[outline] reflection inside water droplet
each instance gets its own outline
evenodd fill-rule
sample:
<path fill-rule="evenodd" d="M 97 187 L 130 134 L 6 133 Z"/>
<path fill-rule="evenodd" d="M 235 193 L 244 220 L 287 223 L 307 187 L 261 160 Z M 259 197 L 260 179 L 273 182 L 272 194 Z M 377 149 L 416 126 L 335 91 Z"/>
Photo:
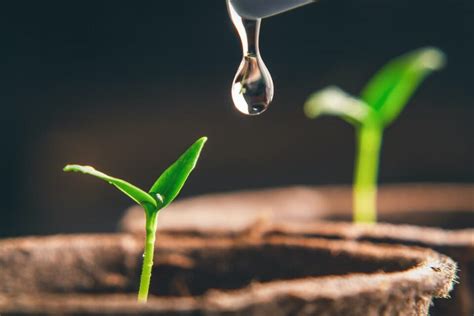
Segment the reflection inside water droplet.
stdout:
<path fill-rule="evenodd" d="M 232 89 L 232 98 L 237 109 L 242 113 L 252 115 L 260 114 L 268 108 L 273 96 L 273 84 L 269 73 L 262 61 L 257 56 L 245 55 L 233 82 Z"/>
<path fill-rule="evenodd" d="M 261 113 L 267 109 L 273 97 L 274 88 L 271 76 L 262 59 L 261 60 L 258 44 L 261 19 L 252 20 L 243 18 L 237 14 L 229 0 L 227 2 L 230 16 L 240 36 L 244 55 L 238 70 L 234 78 L 231 91 L 233 101 L 237 109 L 241 112 L 248 115 L 256 115 Z"/>

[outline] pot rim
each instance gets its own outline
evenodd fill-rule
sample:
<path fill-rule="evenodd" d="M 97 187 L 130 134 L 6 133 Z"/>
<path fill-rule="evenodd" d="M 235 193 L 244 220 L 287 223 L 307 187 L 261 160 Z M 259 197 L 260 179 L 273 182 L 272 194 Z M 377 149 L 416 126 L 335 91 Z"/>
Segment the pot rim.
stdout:
<path fill-rule="evenodd" d="M 361 255 L 374 260 L 390 258 L 394 260 L 406 259 L 414 261 L 409 268 L 392 272 L 352 273 L 345 275 L 333 275 L 314 277 L 297 278 L 289 280 L 251 284 L 243 288 L 228 290 L 210 290 L 201 296 L 187 297 L 151 297 L 147 305 L 136 303 L 134 294 L 126 295 L 117 294 L 91 295 L 84 294 L 74 295 L 44 294 L 0 294 L 0 311 L 9 312 L 5 308 L 9 301 L 25 308 L 34 310 L 36 302 L 41 310 L 56 310 L 66 312 L 64 308 L 91 310 L 99 307 L 108 310 L 125 311 L 129 309 L 135 311 L 162 311 L 179 306 L 185 311 L 197 309 L 204 310 L 227 310 L 246 307 L 250 304 L 263 304 L 276 297 L 297 297 L 307 300 L 348 297 L 357 297 L 361 295 L 378 297 L 395 293 L 402 295 L 407 291 L 416 291 L 422 295 L 445 297 L 449 292 L 456 274 L 456 264 L 448 257 L 424 248 L 389 245 L 377 245 L 369 243 L 339 240 L 292 238 L 278 236 L 265 239 L 248 239 L 244 240 L 228 239 L 212 240 L 196 238 L 160 236 L 158 247 L 169 249 L 187 249 L 249 247 L 265 244 L 299 247 L 308 247 L 315 250 L 329 250 L 333 253 L 346 252 L 353 255 Z M 99 241 L 117 243 L 124 247 L 141 246 L 142 238 L 128 234 L 78 234 L 76 235 L 60 235 L 40 237 L 23 237 L 0 240 L 0 253 L 7 251 L 27 251 L 40 243 L 42 246 L 57 247 L 60 241 L 66 239 L 69 249 L 84 247 L 89 242 L 95 243 Z M 119 302 L 106 299 L 120 297 Z"/>
<path fill-rule="evenodd" d="M 209 194 L 179 200 L 159 215 L 158 234 L 184 234 L 207 237 L 236 236 L 252 233 L 265 234 L 265 230 L 275 232 L 313 236 L 353 239 L 386 239 L 388 243 L 392 241 L 407 242 L 413 241 L 421 245 L 447 247 L 463 247 L 472 250 L 474 257 L 474 228 L 456 229 L 440 229 L 442 228 L 380 222 L 374 225 L 354 224 L 350 222 L 335 222 L 325 219 L 324 216 L 347 214 L 347 209 L 351 204 L 351 186 L 290 186 L 288 187 Z M 381 185 L 379 192 L 380 213 L 385 213 L 440 212 L 445 210 L 474 212 L 474 184 L 453 184 L 417 183 L 415 184 L 401 184 Z M 132 207 L 127 210 L 120 223 L 120 230 L 143 235 L 144 216 L 141 207 Z M 287 196 L 292 196 L 291 201 L 284 201 Z M 200 216 L 205 216 L 206 221 L 200 220 Z M 424 200 L 421 204 L 416 200 Z"/>

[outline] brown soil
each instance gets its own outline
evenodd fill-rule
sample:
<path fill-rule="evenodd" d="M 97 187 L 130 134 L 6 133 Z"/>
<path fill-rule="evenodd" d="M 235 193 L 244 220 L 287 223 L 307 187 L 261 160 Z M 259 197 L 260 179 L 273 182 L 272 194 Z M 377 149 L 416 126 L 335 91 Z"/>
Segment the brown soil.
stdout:
<path fill-rule="evenodd" d="M 430 311 L 432 315 L 473 315 L 474 287 L 474 186 L 470 185 L 395 185 L 382 187 L 379 193 L 378 205 L 380 222 L 387 222 L 374 225 L 354 225 L 348 222 L 351 218 L 351 189 L 347 187 L 295 187 L 210 195 L 182 200 L 160 214 L 160 229 L 161 234 L 200 236 L 208 238 L 225 237 L 236 237 L 248 235 L 271 236 L 318 237 L 369 241 L 379 243 L 403 244 L 429 247 L 451 256 L 460 264 L 460 285 L 456 286 L 452 300 L 435 302 L 435 306 Z M 143 229 L 143 210 L 133 207 L 125 216 L 122 224 L 123 230 L 141 234 Z"/>
<path fill-rule="evenodd" d="M 76 315 L 93 314 L 127 315 L 136 314 L 171 315 L 426 315 L 432 297 L 445 297 L 450 290 L 456 267 L 453 261 L 430 250 L 397 246 L 379 246 L 359 242 L 285 237 L 208 239 L 160 235 L 157 240 L 156 257 L 149 304 L 136 304 L 136 298 L 143 240 L 132 235 L 118 234 L 114 235 L 79 235 L 8 239 L 0 241 L 0 314 L 72 314 Z"/>

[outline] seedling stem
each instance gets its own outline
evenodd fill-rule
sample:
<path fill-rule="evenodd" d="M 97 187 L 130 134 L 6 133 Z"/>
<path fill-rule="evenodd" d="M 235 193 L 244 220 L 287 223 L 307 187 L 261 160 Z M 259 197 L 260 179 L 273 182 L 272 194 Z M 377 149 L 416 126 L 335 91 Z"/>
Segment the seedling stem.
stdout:
<path fill-rule="evenodd" d="M 356 133 L 357 151 L 353 191 L 353 214 L 355 222 L 360 222 L 371 223 L 376 222 L 377 218 L 376 206 L 377 186 L 376 187 L 379 162 L 379 154 L 382 143 L 382 139 L 383 129 L 375 124 L 373 125 L 363 126 L 359 127 Z"/>
<path fill-rule="evenodd" d="M 146 223 L 145 230 L 145 244 L 144 248 L 142 270 L 138 294 L 138 301 L 144 303 L 147 301 L 150 287 L 151 276 L 153 265 L 154 250 L 158 217 L 159 212 L 168 205 L 176 198 L 196 164 L 202 149 L 208 138 L 202 137 L 195 142 L 184 154 L 167 169 L 163 173 L 156 181 L 148 192 L 146 192 L 130 183 L 120 179 L 112 177 L 95 169 L 91 166 L 71 165 L 64 166 L 64 171 L 70 171 L 79 172 L 97 177 L 113 185 L 122 192 L 128 196 L 138 204 L 142 206 L 145 212 Z"/>

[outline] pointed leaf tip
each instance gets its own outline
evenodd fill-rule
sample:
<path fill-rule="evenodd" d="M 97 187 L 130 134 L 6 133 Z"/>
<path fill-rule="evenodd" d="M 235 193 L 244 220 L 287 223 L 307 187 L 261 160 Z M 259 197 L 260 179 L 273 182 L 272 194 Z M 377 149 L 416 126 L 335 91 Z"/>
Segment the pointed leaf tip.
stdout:
<path fill-rule="evenodd" d="M 68 172 L 74 172 L 91 173 L 98 172 L 96 169 L 91 166 L 86 165 L 68 164 L 63 169 L 63 171 Z"/>
<path fill-rule="evenodd" d="M 76 169 L 77 165 L 75 165 L 70 164 L 66 165 L 63 169 L 63 171 L 68 172 L 77 170 Z"/>
<path fill-rule="evenodd" d="M 205 136 L 204 136 L 200 138 L 195 142 L 197 143 L 203 145 L 207 142 L 208 138 Z"/>
<path fill-rule="evenodd" d="M 192 145 L 167 169 L 163 173 L 157 180 L 151 188 L 149 192 L 152 194 L 160 194 L 163 199 L 163 203 L 159 208 L 163 208 L 170 204 L 178 195 L 187 179 L 196 165 L 203 147 L 207 140 L 207 137 L 201 137 Z"/>
<path fill-rule="evenodd" d="M 304 111 L 305 115 L 309 118 L 315 118 L 323 113 L 322 109 L 322 105 L 333 103 L 338 103 L 344 96 L 344 92 L 337 87 L 333 86 L 328 86 L 330 87 L 325 88 L 310 95 L 310 97 L 306 101 L 304 105 Z"/>
<path fill-rule="evenodd" d="M 434 47 L 429 47 L 425 48 L 421 48 L 419 54 L 418 59 L 418 63 L 419 67 L 434 70 L 438 70 L 444 67 L 446 63 L 446 59 L 445 55 L 441 50 Z"/>
<path fill-rule="evenodd" d="M 406 105 L 408 101 L 414 93 L 416 89 L 429 74 L 443 67 L 446 59 L 444 53 L 439 49 L 432 47 L 424 47 L 407 53 L 392 60 L 384 66 L 381 70 L 377 72 L 364 88 L 361 94 L 361 99 L 377 112 L 378 120 L 386 126 L 396 119 Z"/>

